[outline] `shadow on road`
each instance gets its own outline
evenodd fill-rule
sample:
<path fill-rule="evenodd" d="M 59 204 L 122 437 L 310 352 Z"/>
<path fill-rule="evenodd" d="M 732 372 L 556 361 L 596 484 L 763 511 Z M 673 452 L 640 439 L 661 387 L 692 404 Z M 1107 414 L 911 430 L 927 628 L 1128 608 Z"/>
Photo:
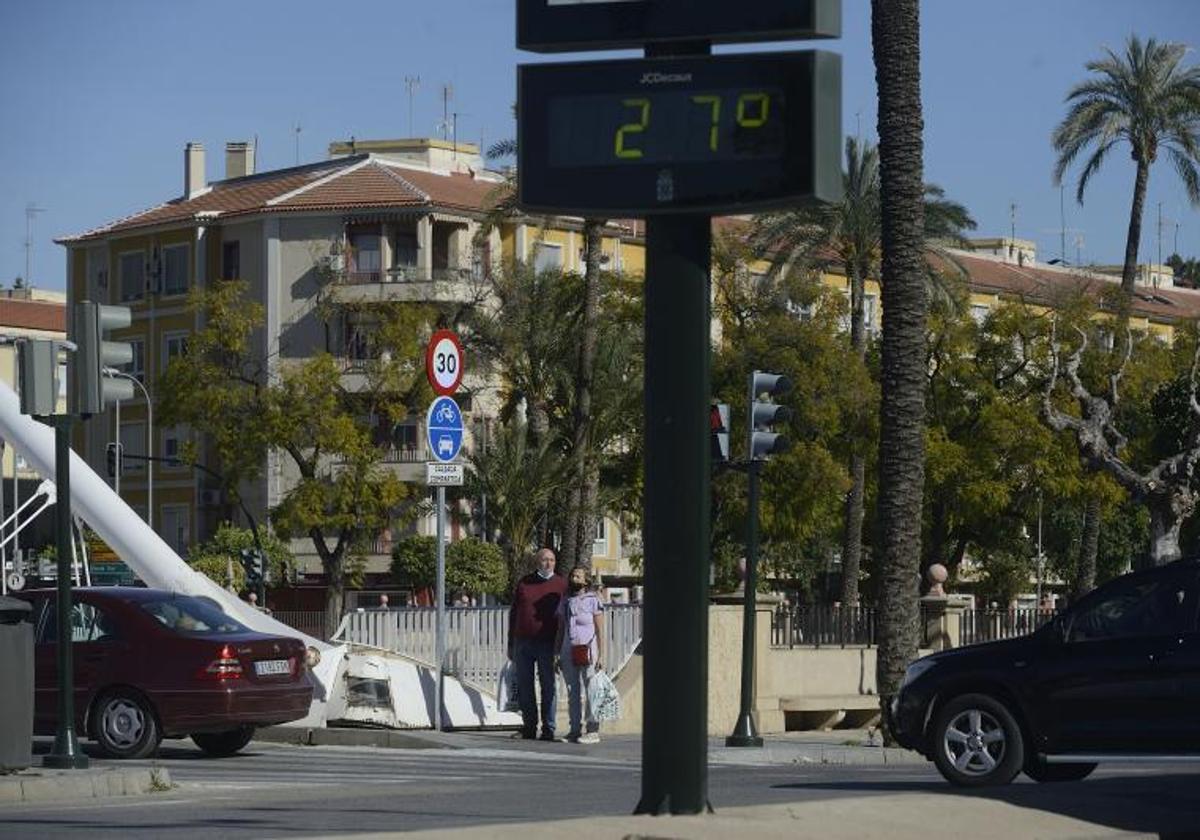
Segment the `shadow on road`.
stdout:
<path fill-rule="evenodd" d="M 772 786 L 775 790 L 820 791 L 841 794 L 940 794 L 948 798 L 987 799 L 1085 821 L 1124 831 L 1158 833 L 1163 837 L 1200 837 L 1200 772 L 1144 774 L 1133 772 L 1126 775 L 1105 775 L 1078 782 L 1036 784 L 1020 782 L 1001 787 L 974 789 L 956 788 L 948 784 L 900 780 L 793 783 Z"/>

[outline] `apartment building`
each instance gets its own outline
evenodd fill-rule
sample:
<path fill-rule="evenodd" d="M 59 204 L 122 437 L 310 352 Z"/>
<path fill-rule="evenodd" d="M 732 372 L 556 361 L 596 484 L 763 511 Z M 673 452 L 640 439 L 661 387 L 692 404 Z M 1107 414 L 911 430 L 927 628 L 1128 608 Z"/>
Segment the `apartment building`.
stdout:
<path fill-rule="evenodd" d="M 116 337 L 134 344 L 134 362 L 126 369 L 146 390 L 121 407 L 119 431 L 112 408 L 77 431 L 75 449 L 103 475 L 106 445 L 119 439 L 127 452 L 170 458 L 190 439 L 188 430 L 153 425 L 154 384 L 174 355 L 186 352 L 188 336 L 200 326 L 186 305 L 190 290 L 225 278 L 246 281 L 251 297 L 265 308 L 266 323 L 255 339 L 271 370 L 325 350 L 337 357 L 348 389 L 364 386 L 363 366 L 372 356 L 373 305 L 397 301 L 453 304 L 477 301 L 487 273 L 518 258 L 542 267 L 582 270 L 582 219 L 511 219 L 480 238 L 479 232 L 503 175 L 486 169 L 476 146 L 430 139 L 334 142 L 327 161 L 256 173 L 252 144 L 227 143 L 224 179 L 209 182 L 204 146 L 193 142 L 184 149 L 183 194 L 149 209 L 59 241 L 67 250 L 68 301 L 87 300 L 130 306 L 134 323 Z M 153 471 L 153 527 L 183 555 L 191 543 L 207 538 L 222 520 L 239 518 L 212 479 L 189 468 L 128 460 L 119 491 L 145 517 Z M 398 426 L 374 429 L 386 463 L 404 480 L 423 484 L 426 452 L 422 417 L 412 417 Z M 289 459 L 268 453 L 263 481 L 242 491 L 248 505 L 262 520 L 298 477 Z M 493 387 L 469 367 L 462 402 L 468 430 L 467 447 L 494 422 L 497 410 Z M 603 246 L 610 266 L 636 273 L 644 267 L 638 226 L 613 224 L 605 228 Z M 597 524 L 597 568 L 610 575 L 630 572 L 618 522 L 607 520 Z M 374 541 L 366 570 L 368 577 L 386 574 L 396 530 L 388 529 Z M 321 566 L 307 539 L 293 543 L 302 571 L 316 577 Z M 431 534 L 431 522 L 421 522 L 418 530 Z M 202 459 L 212 459 L 198 440 Z"/>

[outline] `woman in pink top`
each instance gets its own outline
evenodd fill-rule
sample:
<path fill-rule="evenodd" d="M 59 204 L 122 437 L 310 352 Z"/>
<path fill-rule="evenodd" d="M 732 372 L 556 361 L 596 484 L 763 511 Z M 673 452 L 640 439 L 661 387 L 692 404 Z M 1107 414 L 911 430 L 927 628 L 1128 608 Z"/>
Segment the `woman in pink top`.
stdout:
<path fill-rule="evenodd" d="M 576 566 L 569 576 L 568 595 L 561 607 L 556 648 L 559 653 L 559 664 L 567 687 L 570 728 L 566 741 L 586 744 L 599 743 L 599 725 L 588 697 L 588 688 L 595 673 L 602 668 L 603 650 L 603 606 L 595 592 L 590 590 L 590 573 L 584 566 Z M 586 732 L 582 727 L 582 712 L 586 703 Z"/>

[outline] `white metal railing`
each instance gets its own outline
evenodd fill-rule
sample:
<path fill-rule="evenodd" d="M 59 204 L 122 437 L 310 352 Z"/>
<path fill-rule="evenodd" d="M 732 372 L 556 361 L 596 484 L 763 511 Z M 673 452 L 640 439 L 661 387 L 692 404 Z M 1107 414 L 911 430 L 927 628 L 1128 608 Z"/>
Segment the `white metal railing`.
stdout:
<path fill-rule="evenodd" d="M 508 628 L 508 606 L 493 607 L 454 607 L 446 610 L 446 649 L 445 672 L 490 693 L 494 688 L 507 656 Z M 406 607 L 397 609 L 363 610 L 345 614 L 333 640 L 397 652 L 432 666 L 436 658 L 436 609 L 429 607 Z M 617 674 L 633 654 L 642 637 L 642 610 L 640 605 L 612 605 L 605 609 L 605 658 L 612 673 Z"/>

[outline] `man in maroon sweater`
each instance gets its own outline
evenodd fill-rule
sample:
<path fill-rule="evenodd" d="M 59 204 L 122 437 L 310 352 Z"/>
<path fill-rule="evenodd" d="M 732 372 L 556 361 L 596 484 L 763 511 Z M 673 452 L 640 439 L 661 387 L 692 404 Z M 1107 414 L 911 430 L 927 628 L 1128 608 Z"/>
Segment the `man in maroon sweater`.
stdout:
<path fill-rule="evenodd" d="M 509 615 L 508 657 L 515 663 L 518 677 L 518 698 L 523 719 L 522 738 L 533 739 L 537 736 L 538 710 L 534 690 L 534 670 L 536 665 L 540 686 L 541 740 L 554 741 L 556 705 L 555 698 L 554 645 L 558 628 L 559 607 L 566 594 L 566 580 L 555 572 L 556 559 L 553 550 L 545 548 L 537 552 L 535 570 L 518 581 Z"/>

